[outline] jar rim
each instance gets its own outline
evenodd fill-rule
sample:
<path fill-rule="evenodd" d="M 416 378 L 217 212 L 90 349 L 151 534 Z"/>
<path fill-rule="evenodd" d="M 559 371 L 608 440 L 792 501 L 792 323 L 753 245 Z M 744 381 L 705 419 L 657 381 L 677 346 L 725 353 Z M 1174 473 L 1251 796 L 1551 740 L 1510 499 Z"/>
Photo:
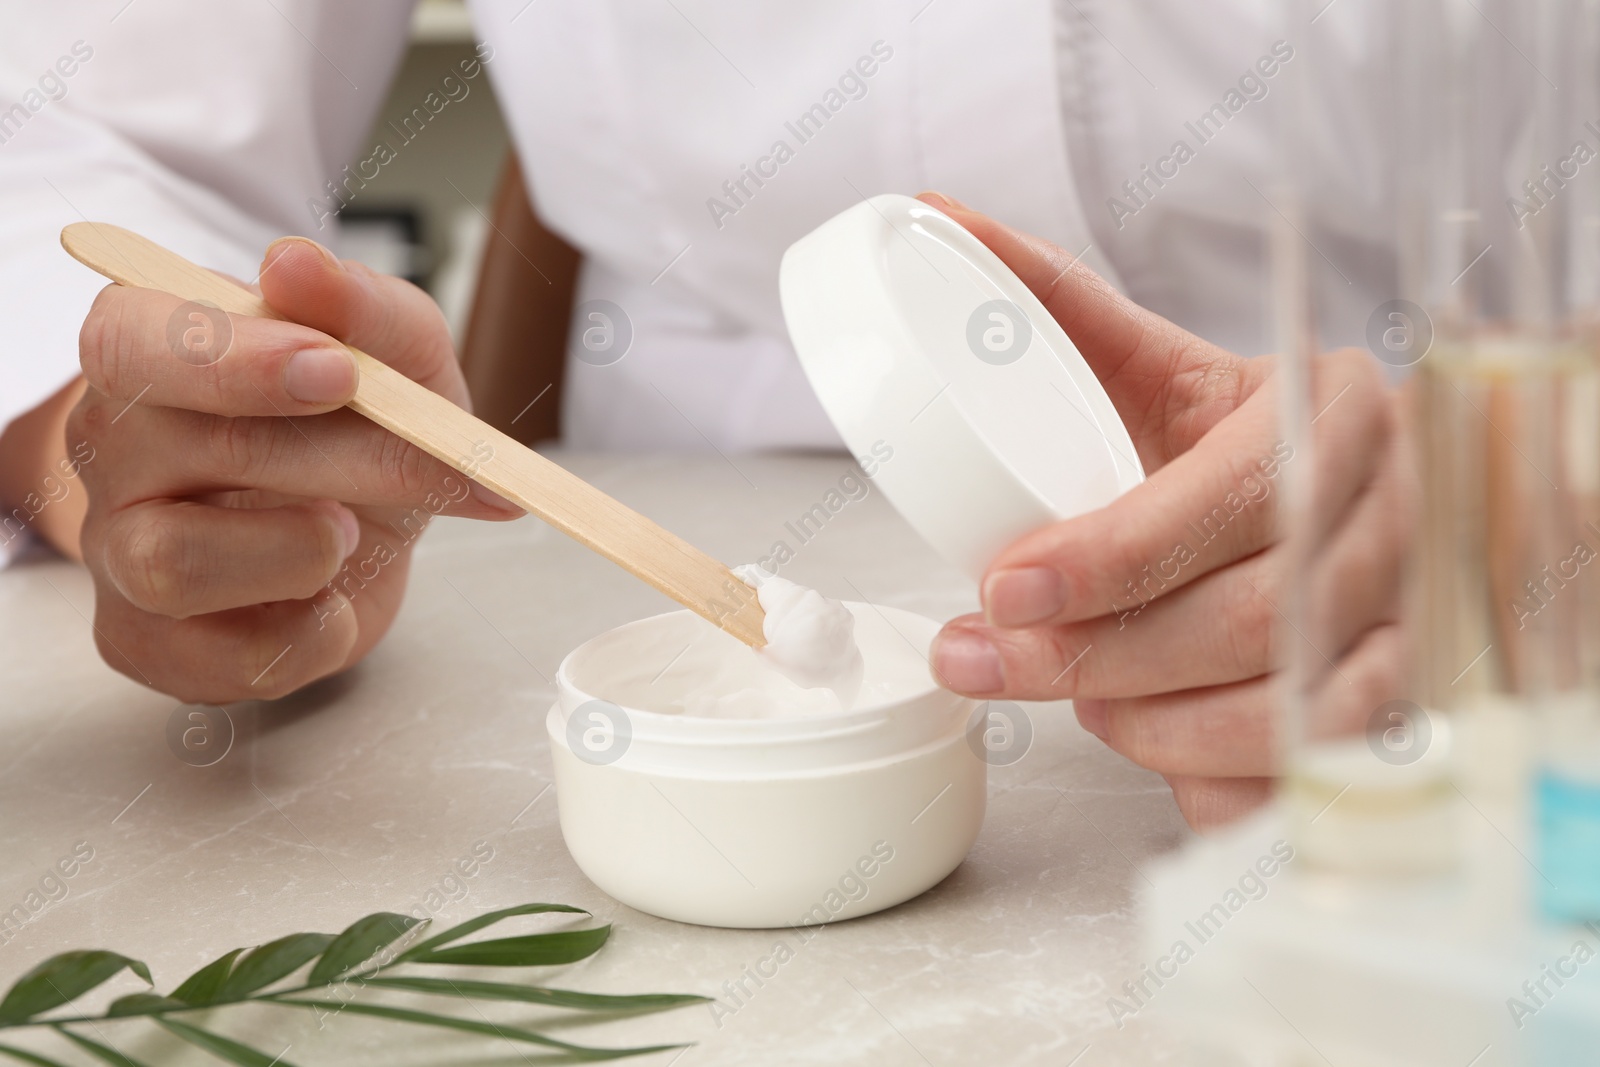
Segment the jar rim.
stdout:
<path fill-rule="evenodd" d="M 634 635 L 668 626 L 706 625 L 685 609 L 630 622 L 587 640 L 564 658 L 556 675 L 557 699 L 547 719 L 552 743 L 571 750 L 567 735 L 570 716 L 596 700 L 624 713 L 629 736 L 625 752 L 614 761 L 623 766 L 675 767 L 688 772 L 746 769 L 766 761 L 770 771 L 792 771 L 850 765 L 913 752 L 965 730 L 968 715 L 977 702 L 940 688 L 929 674 L 927 684 L 900 698 L 839 713 L 771 718 L 725 718 L 682 715 L 642 709 L 610 700 L 579 684 L 588 658 L 616 649 Z M 923 653 L 940 624 L 906 609 L 847 602 L 860 620 L 862 610 L 877 613 Z"/>

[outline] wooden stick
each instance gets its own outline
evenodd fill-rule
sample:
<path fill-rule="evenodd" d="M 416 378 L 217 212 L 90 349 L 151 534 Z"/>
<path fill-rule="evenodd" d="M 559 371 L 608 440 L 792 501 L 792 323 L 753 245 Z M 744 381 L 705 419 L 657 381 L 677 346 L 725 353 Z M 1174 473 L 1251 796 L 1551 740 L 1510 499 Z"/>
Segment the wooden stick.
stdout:
<path fill-rule="evenodd" d="M 724 565 L 529 448 L 367 354 L 350 347 L 360 369 L 359 385 L 349 407 L 532 513 L 754 648 L 764 646 L 763 614 L 754 591 Z M 77 260 L 121 285 L 159 290 L 233 314 L 276 319 L 284 318 L 252 292 L 132 232 L 108 223 L 72 223 L 62 231 L 62 246 Z"/>

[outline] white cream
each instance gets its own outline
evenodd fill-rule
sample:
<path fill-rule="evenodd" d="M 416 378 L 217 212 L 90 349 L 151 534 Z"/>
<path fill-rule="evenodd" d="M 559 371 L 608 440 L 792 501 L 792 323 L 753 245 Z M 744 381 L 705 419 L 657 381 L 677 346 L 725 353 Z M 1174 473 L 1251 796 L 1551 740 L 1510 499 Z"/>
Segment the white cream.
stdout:
<path fill-rule="evenodd" d="M 746 564 L 733 569 L 736 576 L 757 590 L 758 600 L 765 614 L 763 629 L 767 644 L 758 653 L 781 674 L 802 689 L 828 689 L 837 697 L 840 707 L 847 710 L 855 704 L 863 678 L 863 658 L 855 638 L 855 618 L 843 604 L 826 598 L 816 591 L 770 574 L 757 564 Z"/>
<path fill-rule="evenodd" d="M 614 632 L 593 655 L 605 659 L 605 685 L 594 687 L 597 696 L 625 707 L 698 718 L 759 719 L 817 717 L 892 705 L 926 691 L 930 684 L 925 641 L 916 642 L 893 626 L 880 611 L 864 605 L 846 606 L 789 582 L 766 578 L 758 592 L 767 615 L 768 647 L 758 652 L 691 613 L 683 612 Z M 807 686 L 804 682 L 820 680 L 828 684 Z"/>

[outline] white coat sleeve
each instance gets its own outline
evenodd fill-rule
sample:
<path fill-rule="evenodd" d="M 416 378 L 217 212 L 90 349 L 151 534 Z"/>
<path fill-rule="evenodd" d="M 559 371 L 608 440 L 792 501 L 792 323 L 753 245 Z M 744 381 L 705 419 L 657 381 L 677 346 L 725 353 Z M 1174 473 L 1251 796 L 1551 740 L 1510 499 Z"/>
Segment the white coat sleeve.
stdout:
<path fill-rule="evenodd" d="M 82 0 L 65 3 L 0 0 L 0 278 L 0 428 L 59 389 L 78 372 L 78 330 L 103 279 L 67 256 L 58 243 L 61 227 L 80 220 L 112 222 L 145 234 L 198 263 L 252 280 L 265 244 L 286 233 L 303 233 L 328 241 L 332 232 L 311 205 L 324 202 L 326 185 L 356 155 L 405 47 L 411 5 L 403 0 L 277 0 L 271 3 L 218 4 L 205 0 Z"/>

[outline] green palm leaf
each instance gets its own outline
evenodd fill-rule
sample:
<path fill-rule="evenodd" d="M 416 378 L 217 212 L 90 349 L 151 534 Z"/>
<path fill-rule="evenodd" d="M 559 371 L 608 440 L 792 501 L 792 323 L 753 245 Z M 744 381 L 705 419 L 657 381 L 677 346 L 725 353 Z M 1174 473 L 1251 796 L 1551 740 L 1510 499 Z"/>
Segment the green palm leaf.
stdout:
<path fill-rule="evenodd" d="M 286 936 L 255 948 L 239 960 L 223 983 L 217 997 L 218 1002 L 241 999 L 285 977 L 327 949 L 335 939 L 332 935 L 313 933 L 300 933 Z"/>
<path fill-rule="evenodd" d="M 269 1057 L 260 1051 L 217 1034 L 169 1019 L 157 1019 L 158 1024 L 191 1044 L 240 1067 L 295 1067 L 290 1062 L 279 1057 Z"/>
<path fill-rule="evenodd" d="M 412 962 L 480 966 L 496 966 L 517 967 L 565 964 L 585 958 L 599 950 L 608 938 L 611 927 L 606 925 L 591 929 L 529 935 L 449 946 L 411 957 Z"/>
<path fill-rule="evenodd" d="M 0 1025 L 11 1024 L 30 1019 L 43 1012 L 68 1002 L 100 985 L 125 968 L 131 969 L 147 983 L 153 984 L 148 968 L 143 962 L 104 950 L 82 950 L 63 953 L 45 960 L 22 977 L 0 1002 Z"/>
<path fill-rule="evenodd" d="M 56 1031 L 102 1061 L 117 1067 L 144 1067 L 144 1065 L 134 1060 L 117 1050 L 98 1043 L 58 1025 Z"/>
<path fill-rule="evenodd" d="M 399 963 L 514 967 L 560 965 L 590 957 L 608 941 L 611 925 L 475 941 L 463 939 L 508 918 L 546 913 L 590 916 L 586 910 L 562 904 L 537 903 L 496 910 L 451 927 L 389 959 L 384 953 L 428 920 L 383 911 L 358 919 L 338 935 L 298 932 L 250 949 L 233 949 L 193 973 L 168 995 L 141 991 L 116 998 L 101 1016 L 40 1017 L 96 988 L 126 968 L 151 983 L 149 968 L 137 960 L 105 950 L 72 951 L 48 958 L 19 979 L 0 1001 L 0 1029 L 48 1027 L 78 1051 L 112 1067 L 145 1067 L 117 1049 L 96 1024 L 146 1017 L 194 1048 L 239 1067 L 293 1067 L 287 1062 L 209 1030 L 176 1020 L 172 1015 L 245 1002 L 271 1004 L 420 1025 L 535 1045 L 560 1055 L 586 1061 L 612 1060 L 687 1047 L 669 1044 L 630 1048 L 595 1048 L 565 1042 L 528 1029 L 455 1016 L 386 1005 L 307 999 L 343 980 L 390 991 L 452 996 L 462 1001 L 506 1001 L 564 1010 L 622 1014 L 666 1010 L 709 1001 L 706 997 L 684 994 L 615 995 L 434 976 L 392 976 L 388 970 Z M 0 1058 L 41 1067 L 64 1067 L 43 1054 L 0 1043 Z M 305 985 L 269 990 L 310 963 Z M 69 1026 L 95 1025 L 98 1041 Z"/>
<path fill-rule="evenodd" d="M 603 1049 L 575 1045 L 519 1028 L 437 1014 L 387 1006 L 295 999 L 282 997 L 273 999 L 273 1003 L 313 1008 L 336 1013 L 341 1011 L 349 1013 L 456 1030 L 531 1044 L 557 1050 L 581 1060 L 595 1061 L 615 1059 L 682 1048 L 682 1045 L 664 1045 L 624 1049 Z"/>
<path fill-rule="evenodd" d="M 171 998 L 196 1006 L 214 1003 L 231 971 L 234 961 L 245 949 L 237 948 L 226 953 L 190 976 L 171 994 Z"/>
<path fill-rule="evenodd" d="M 119 998 L 111 1003 L 106 1012 L 107 1018 L 116 1018 L 155 1014 L 169 1011 L 186 1009 L 191 1006 L 183 1001 L 152 993 L 145 992 L 132 994 Z"/>
<path fill-rule="evenodd" d="M 416 945 L 400 956 L 397 962 L 411 962 L 429 954 L 438 947 L 460 939 L 507 918 L 540 913 L 565 913 L 589 915 L 587 910 L 560 904 L 536 903 L 502 909 L 479 916 L 449 928 Z"/>
<path fill-rule="evenodd" d="M 0 1044 L 0 1055 L 9 1056 L 19 1061 L 35 1065 L 35 1067 L 66 1067 L 63 1064 L 28 1051 Z"/>
<path fill-rule="evenodd" d="M 336 937 L 309 974 L 306 984 L 315 986 L 328 984 L 367 961 L 424 921 L 413 917 L 394 913 L 380 912 L 357 920 Z"/>
<path fill-rule="evenodd" d="M 514 1001 L 587 1011 L 622 1013 L 636 1013 L 671 1009 L 697 1003 L 707 1003 L 712 998 L 688 994 L 608 995 L 494 982 L 420 977 L 376 977 L 364 980 L 363 985 L 369 987 L 454 996 L 464 998 Z"/>

